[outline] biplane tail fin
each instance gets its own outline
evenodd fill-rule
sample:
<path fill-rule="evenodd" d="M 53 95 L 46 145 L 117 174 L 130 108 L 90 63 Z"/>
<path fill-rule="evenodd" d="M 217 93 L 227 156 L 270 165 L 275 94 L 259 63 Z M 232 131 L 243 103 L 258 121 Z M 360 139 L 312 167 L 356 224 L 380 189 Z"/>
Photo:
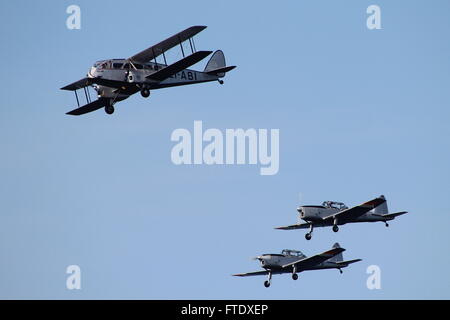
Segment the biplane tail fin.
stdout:
<path fill-rule="evenodd" d="M 215 75 L 219 77 L 224 77 L 226 73 L 226 72 L 230 71 L 236 67 L 234 66 L 226 66 L 225 58 L 224 53 L 220 50 L 218 50 L 214 52 L 214 53 L 211 57 L 206 66 L 204 70 L 204 72 L 211 75 Z"/>

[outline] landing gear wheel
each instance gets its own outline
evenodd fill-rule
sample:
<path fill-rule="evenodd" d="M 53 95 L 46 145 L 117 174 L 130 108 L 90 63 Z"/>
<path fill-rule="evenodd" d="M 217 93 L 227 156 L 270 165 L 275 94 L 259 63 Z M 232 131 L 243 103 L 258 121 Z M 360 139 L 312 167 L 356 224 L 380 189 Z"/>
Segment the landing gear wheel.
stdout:
<path fill-rule="evenodd" d="M 110 115 L 114 113 L 114 107 L 111 105 L 107 105 L 109 106 L 105 106 L 105 112 Z"/>
<path fill-rule="evenodd" d="M 312 234 L 310 233 L 306 233 L 305 236 L 306 240 L 311 240 L 312 236 Z"/>
<path fill-rule="evenodd" d="M 340 269 L 339 268 L 339 272 L 342 274 L 344 272 Z"/>
<path fill-rule="evenodd" d="M 297 280 L 298 279 L 298 275 L 296 274 L 292 274 L 292 278 L 293 280 Z"/>
<path fill-rule="evenodd" d="M 264 285 L 266 288 L 270 287 L 270 282 L 266 280 L 264 283 Z"/>
<path fill-rule="evenodd" d="M 142 97 L 146 98 L 150 96 L 150 91 L 147 89 L 142 89 L 141 92 Z"/>
<path fill-rule="evenodd" d="M 339 231 L 339 227 L 337 225 L 333 225 L 333 229 L 332 227 L 333 232 L 338 232 Z"/>
<path fill-rule="evenodd" d="M 218 80 L 219 84 L 223 85 L 224 83 L 224 81 L 222 80 Z"/>
<path fill-rule="evenodd" d="M 389 227 L 389 225 L 386 221 L 385 226 L 388 227 Z"/>

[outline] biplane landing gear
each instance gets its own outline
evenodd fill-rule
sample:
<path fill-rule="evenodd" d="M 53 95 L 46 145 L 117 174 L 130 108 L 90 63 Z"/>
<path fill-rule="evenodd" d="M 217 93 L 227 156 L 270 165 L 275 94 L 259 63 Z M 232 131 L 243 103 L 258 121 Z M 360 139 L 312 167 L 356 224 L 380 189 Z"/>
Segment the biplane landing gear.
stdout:
<path fill-rule="evenodd" d="M 146 89 L 142 89 L 141 92 L 142 97 L 146 98 L 150 96 L 150 90 Z"/>
<path fill-rule="evenodd" d="M 389 227 L 389 224 L 386 222 L 385 221 L 385 226 L 388 227 Z"/>
<path fill-rule="evenodd" d="M 219 84 L 223 85 L 224 83 L 224 81 L 219 79 L 219 81 L 218 79 Z"/>
<path fill-rule="evenodd" d="M 343 272 L 340 268 L 339 271 L 341 275 Z"/>
<path fill-rule="evenodd" d="M 333 225 L 333 229 L 332 227 L 333 232 L 338 232 L 339 231 L 339 227 L 337 225 Z"/>
<path fill-rule="evenodd" d="M 292 273 L 292 278 L 293 280 L 297 280 L 298 278 L 298 274 L 294 273 L 293 275 Z"/>
<path fill-rule="evenodd" d="M 109 106 L 105 106 L 105 112 L 110 115 L 114 113 L 114 107 L 111 105 L 107 105 Z"/>

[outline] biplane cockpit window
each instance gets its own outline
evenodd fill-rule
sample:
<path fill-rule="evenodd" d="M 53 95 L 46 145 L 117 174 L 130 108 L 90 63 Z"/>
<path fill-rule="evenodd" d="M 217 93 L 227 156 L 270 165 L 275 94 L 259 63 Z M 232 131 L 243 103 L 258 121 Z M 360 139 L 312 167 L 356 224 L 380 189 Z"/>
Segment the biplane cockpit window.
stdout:
<path fill-rule="evenodd" d="M 143 69 L 143 65 L 139 64 L 135 64 L 133 65 L 137 68 L 135 69 Z"/>
<path fill-rule="evenodd" d="M 113 66 L 114 69 L 119 69 L 124 65 L 121 63 L 114 63 Z"/>
<path fill-rule="evenodd" d="M 123 65 L 124 70 L 125 69 L 129 69 L 130 67 L 129 63 L 127 63 Z"/>

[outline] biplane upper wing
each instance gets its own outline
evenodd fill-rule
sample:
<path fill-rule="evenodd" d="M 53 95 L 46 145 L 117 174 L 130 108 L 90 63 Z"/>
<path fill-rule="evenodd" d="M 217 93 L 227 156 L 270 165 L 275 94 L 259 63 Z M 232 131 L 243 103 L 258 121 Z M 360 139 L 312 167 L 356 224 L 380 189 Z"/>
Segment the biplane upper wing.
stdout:
<path fill-rule="evenodd" d="M 290 266 L 296 265 L 297 269 L 299 270 L 317 265 L 337 255 L 346 250 L 343 248 L 338 247 L 310 257 L 300 259 L 287 264 L 281 267 L 286 268 Z"/>
<path fill-rule="evenodd" d="M 168 66 L 152 74 L 147 76 L 146 78 L 159 81 L 163 81 L 174 74 L 185 69 L 194 64 L 200 61 L 212 53 L 212 51 L 198 51 Z"/>
<path fill-rule="evenodd" d="M 387 201 L 382 197 L 378 197 L 354 207 L 347 209 L 341 211 L 337 213 L 323 218 L 325 220 L 329 219 L 333 219 L 335 217 L 339 218 L 337 219 L 350 220 L 348 221 L 355 219 L 364 214 L 377 207 Z"/>
<path fill-rule="evenodd" d="M 128 59 L 134 62 L 145 63 L 157 57 L 166 51 L 178 45 L 182 42 L 191 38 L 206 28 L 206 26 L 192 26 L 164 40 L 159 43 L 148 48 L 136 54 Z"/>

